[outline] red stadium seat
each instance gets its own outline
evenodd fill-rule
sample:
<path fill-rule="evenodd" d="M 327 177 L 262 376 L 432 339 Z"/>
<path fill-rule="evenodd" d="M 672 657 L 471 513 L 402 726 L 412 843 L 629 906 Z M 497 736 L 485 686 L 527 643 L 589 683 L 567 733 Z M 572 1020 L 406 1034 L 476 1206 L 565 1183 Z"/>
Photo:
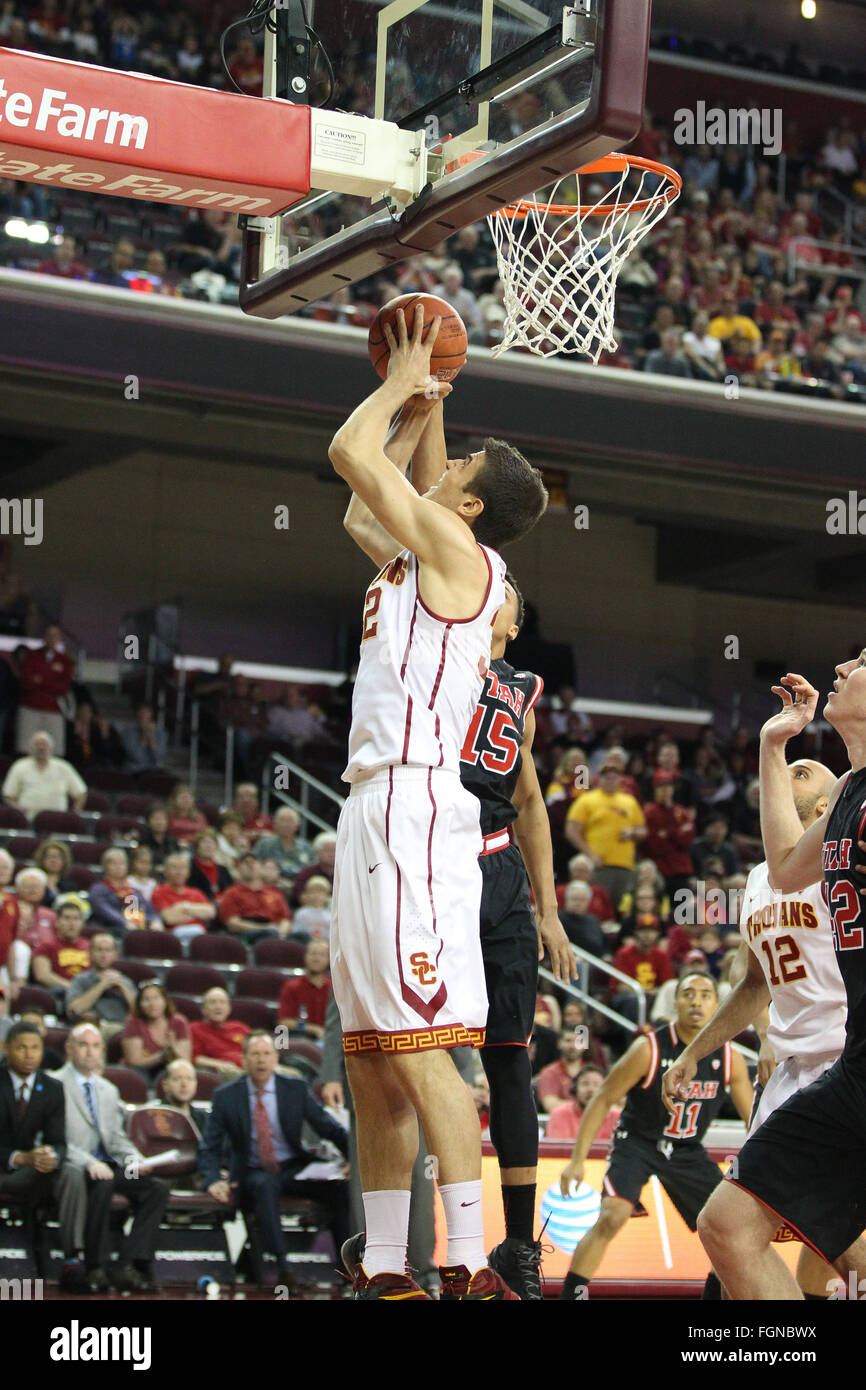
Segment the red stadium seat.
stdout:
<path fill-rule="evenodd" d="M 149 795 L 127 793 L 118 797 L 116 803 L 116 814 L 127 817 L 133 817 L 144 820 L 150 807 L 154 804 L 155 798 Z"/>
<path fill-rule="evenodd" d="M 170 997 L 178 1013 L 182 1014 L 188 1021 L 200 1020 L 202 1016 L 200 1004 L 194 996 L 181 993 L 172 993 Z"/>
<path fill-rule="evenodd" d="M 198 808 L 205 817 L 209 825 L 213 827 L 219 827 L 221 816 L 220 807 L 214 803 L 208 802 L 197 802 Z"/>
<path fill-rule="evenodd" d="M 238 965 L 244 967 L 248 964 L 248 953 L 246 945 L 239 939 L 220 934 L 205 934 L 191 938 L 189 954 L 192 960 L 224 965 Z"/>
<path fill-rule="evenodd" d="M 66 1042 L 70 1029 L 67 1027 L 48 1027 L 45 1034 L 44 1043 L 45 1048 L 51 1048 L 64 1056 Z"/>
<path fill-rule="evenodd" d="M 26 832 L 30 827 L 28 819 L 20 810 L 10 805 L 0 805 L 0 829 L 19 829 Z"/>
<path fill-rule="evenodd" d="M 98 833 L 100 838 L 114 842 L 127 839 L 130 835 L 142 832 L 145 828 L 145 822 L 136 816 L 114 815 L 101 815 L 98 824 Z"/>
<path fill-rule="evenodd" d="M 165 976 L 165 987 L 171 993 L 179 992 L 200 997 L 207 990 L 213 987 L 227 988 L 226 979 L 216 968 L 206 965 L 185 962 L 170 967 Z"/>
<path fill-rule="evenodd" d="M 109 797 L 103 792 L 92 789 L 88 790 L 83 809 L 87 812 L 98 813 L 107 813 L 111 811 L 111 802 Z"/>
<path fill-rule="evenodd" d="M 81 864 L 72 864 L 67 872 L 66 877 L 74 883 L 79 891 L 86 893 L 92 884 L 100 879 L 100 874 L 97 870 Z"/>
<path fill-rule="evenodd" d="M 41 841 L 41 837 L 25 834 L 17 834 L 7 839 L 4 847 L 13 857 L 20 866 L 25 861 L 33 859 L 37 848 Z"/>
<path fill-rule="evenodd" d="M 300 942 L 288 940 L 266 939 L 256 943 L 253 952 L 255 964 L 261 967 L 296 968 L 304 966 L 305 946 Z"/>
<path fill-rule="evenodd" d="M 123 1101 L 131 1105 L 140 1105 L 147 1102 L 147 1084 L 140 1074 L 124 1066 L 106 1066 L 103 1073 L 105 1079 L 113 1083 L 117 1088 Z"/>
<path fill-rule="evenodd" d="M 129 1139 L 146 1158 L 170 1150 L 179 1149 L 181 1157 L 157 1169 L 157 1175 L 167 1179 L 188 1176 L 196 1171 L 197 1161 L 198 1138 L 191 1122 L 181 1111 L 154 1104 L 135 1110 L 129 1117 L 128 1126 Z"/>
<path fill-rule="evenodd" d="M 277 970 L 250 968 L 240 971 L 235 980 L 235 998 L 250 998 L 275 1002 L 279 999 L 280 992 L 285 982 L 285 976 Z"/>
<path fill-rule="evenodd" d="M 102 856 L 106 850 L 112 848 L 109 841 L 89 839 L 91 840 L 78 840 L 71 843 L 70 847 L 74 862 L 79 864 L 99 866 Z"/>
<path fill-rule="evenodd" d="M 40 1009 L 47 1015 L 55 1015 L 58 1011 L 58 1006 L 53 996 L 48 991 L 37 986 L 24 986 L 20 989 L 14 1004 L 14 1010 L 17 1014 L 29 1007 L 35 1007 Z"/>
<path fill-rule="evenodd" d="M 33 828 L 40 835 L 55 835 L 61 837 L 90 835 L 90 824 L 82 817 L 75 812 L 65 811 L 52 811 L 46 810 L 37 813 L 33 821 Z"/>
<path fill-rule="evenodd" d="M 172 932 L 155 930 L 131 930 L 126 933 L 123 943 L 123 955 L 125 959 L 135 958 L 150 960 L 181 960 L 183 956 L 182 944 Z"/>
<path fill-rule="evenodd" d="M 143 982 L 157 980 L 158 975 L 155 969 L 155 962 L 138 959 L 119 958 L 115 967 L 124 974 L 137 986 Z"/>
<path fill-rule="evenodd" d="M 105 1057 L 107 1065 L 124 1065 L 124 1055 L 122 1034 L 118 1032 L 113 1035 L 108 1039 L 105 1050 Z"/>
<path fill-rule="evenodd" d="M 272 1030 L 276 1023 L 276 1006 L 259 999 L 241 998 L 233 1001 L 232 1008 L 232 1016 L 254 1029 Z"/>

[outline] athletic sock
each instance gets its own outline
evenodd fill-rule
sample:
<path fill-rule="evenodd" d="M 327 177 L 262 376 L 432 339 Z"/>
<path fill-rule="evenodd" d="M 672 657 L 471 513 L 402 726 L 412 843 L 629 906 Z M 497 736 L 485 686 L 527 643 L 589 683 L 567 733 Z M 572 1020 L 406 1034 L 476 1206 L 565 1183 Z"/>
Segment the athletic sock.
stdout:
<path fill-rule="evenodd" d="M 715 1273 L 711 1271 L 706 1278 L 705 1285 L 701 1296 L 703 1300 L 721 1301 L 722 1297 L 722 1291 L 720 1281 Z"/>
<path fill-rule="evenodd" d="M 536 1184 L 507 1186 L 502 1184 L 502 1194 L 505 1219 L 506 1237 L 528 1244 L 533 1242 L 535 1210 Z"/>
<path fill-rule="evenodd" d="M 377 1190 L 363 1194 L 365 1217 L 365 1249 L 362 1264 L 368 1279 L 385 1272 L 405 1275 L 406 1269 L 410 1201 L 412 1193 L 408 1190 Z"/>
<path fill-rule="evenodd" d="M 569 1271 L 565 1276 L 559 1301 L 574 1301 L 580 1297 L 585 1297 L 585 1291 L 590 1281 L 583 1276 Z"/>
<path fill-rule="evenodd" d="M 447 1261 L 449 1266 L 464 1266 L 473 1274 L 487 1265 L 483 1229 L 482 1184 L 480 1179 L 476 1181 L 440 1185 L 439 1190 L 444 1209 L 448 1236 Z"/>

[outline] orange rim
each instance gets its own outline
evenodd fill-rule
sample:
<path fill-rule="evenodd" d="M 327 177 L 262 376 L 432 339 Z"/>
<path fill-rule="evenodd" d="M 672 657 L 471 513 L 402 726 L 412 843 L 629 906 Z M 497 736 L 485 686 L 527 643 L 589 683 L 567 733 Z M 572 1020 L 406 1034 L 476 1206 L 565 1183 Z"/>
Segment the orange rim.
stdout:
<path fill-rule="evenodd" d="M 567 216 L 579 213 L 581 217 L 596 216 L 606 216 L 618 211 L 639 212 L 674 201 L 681 191 L 682 179 L 678 172 L 658 161 L 620 153 L 613 153 L 576 170 L 578 176 L 606 173 L 619 173 L 635 168 L 660 175 L 669 181 L 669 187 L 662 192 L 626 206 L 618 202 L 587 205 L 568 205 L 546 204 L 532 200 L 522 200 L 499 209 L 492 215 L 510 219 L 526 218 L 532 211 L 540 211 L 555 216 Z"/>

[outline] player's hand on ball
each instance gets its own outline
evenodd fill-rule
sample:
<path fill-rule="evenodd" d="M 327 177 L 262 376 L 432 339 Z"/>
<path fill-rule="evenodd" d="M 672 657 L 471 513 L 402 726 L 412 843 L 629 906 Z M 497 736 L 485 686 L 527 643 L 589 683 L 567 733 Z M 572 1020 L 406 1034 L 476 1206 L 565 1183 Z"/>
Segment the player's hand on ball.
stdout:
<path fill-rule="evenodd" d="M 397 337 L 389 325 L 383 325 L 383 331 L 390 350 L 388 366 L 388 379 L 396 379 L 401 386 L 405 386 L 407 395 L 420 395 L 434 403 L 438 400 L 444 385 L 432 377 L 430 371 L 430 358 L 442 321 L 440 317 L 435 318 L 429 325 L 425 335 L 423 305 L 418 304 L 411 330 L 402 310 L 398 310 L 396 317 Z"/>
<path fill-rule="evenodd" d="M 790 673 L 782 677 L 780 684 L 772 687 L 772 691 L 779 696 L 782 702 L 782 709 L 765 723 L 761 730 L 760 739 L 780 746 L 803 731 L 814 718 L 819 693 L 801 675 Z"/>
<path fill-rule="evenodd" d="M 584 1161 L 571 1160 L 563 1170 L 560 1179 L 560 1189 L 563 1196 L 567 1197 L 571 1196 L 571 1184 L 579 1185 L 583 1179 L 584 1171 Z"/>
<path fill-rule="evenodd" d="M 667 1110 L 673 1114 L 676 1100 L 686 1100 L 688 1084 L 696 1074 L 697 1064 L 686 1049 L 664 1075 L 662 1083 L 662 1100 Z"/>
<path fill-rule="evenodd" d="M 757 1081 L 762 1086 L 766 1086 L 770 1079 L 777 1065 L 774 1052 L 766 1037 L 760 1046 L 757 1070 Z"/>

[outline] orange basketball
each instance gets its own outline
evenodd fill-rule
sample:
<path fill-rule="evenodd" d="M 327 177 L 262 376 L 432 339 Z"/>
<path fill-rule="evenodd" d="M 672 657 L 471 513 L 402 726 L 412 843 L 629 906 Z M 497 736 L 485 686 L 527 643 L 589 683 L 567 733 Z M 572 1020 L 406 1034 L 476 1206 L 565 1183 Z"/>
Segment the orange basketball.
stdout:
<path fill-rule="evenodd" d="M 433 295 L 410 293 L 393 299 L 380 309 L 370 329 L 368 347 L 370 359 L 377 373 L 382 379 L 386 378 L 390 351 L 382 326 L 388 324 L 397 337 L 396 316 L 398 309 L 403 310 L 410 335 L 414 326 L 417 302 L 423 303 L 425 327 L 438 316 L 443 319 L 431 355 L 430 370 L 432 376 L 441 382 L 449 382 L 455 377 L 465 362 L 467 350 L 467 335 L 464 323 L 453 307 L 444 300 Z"/>

